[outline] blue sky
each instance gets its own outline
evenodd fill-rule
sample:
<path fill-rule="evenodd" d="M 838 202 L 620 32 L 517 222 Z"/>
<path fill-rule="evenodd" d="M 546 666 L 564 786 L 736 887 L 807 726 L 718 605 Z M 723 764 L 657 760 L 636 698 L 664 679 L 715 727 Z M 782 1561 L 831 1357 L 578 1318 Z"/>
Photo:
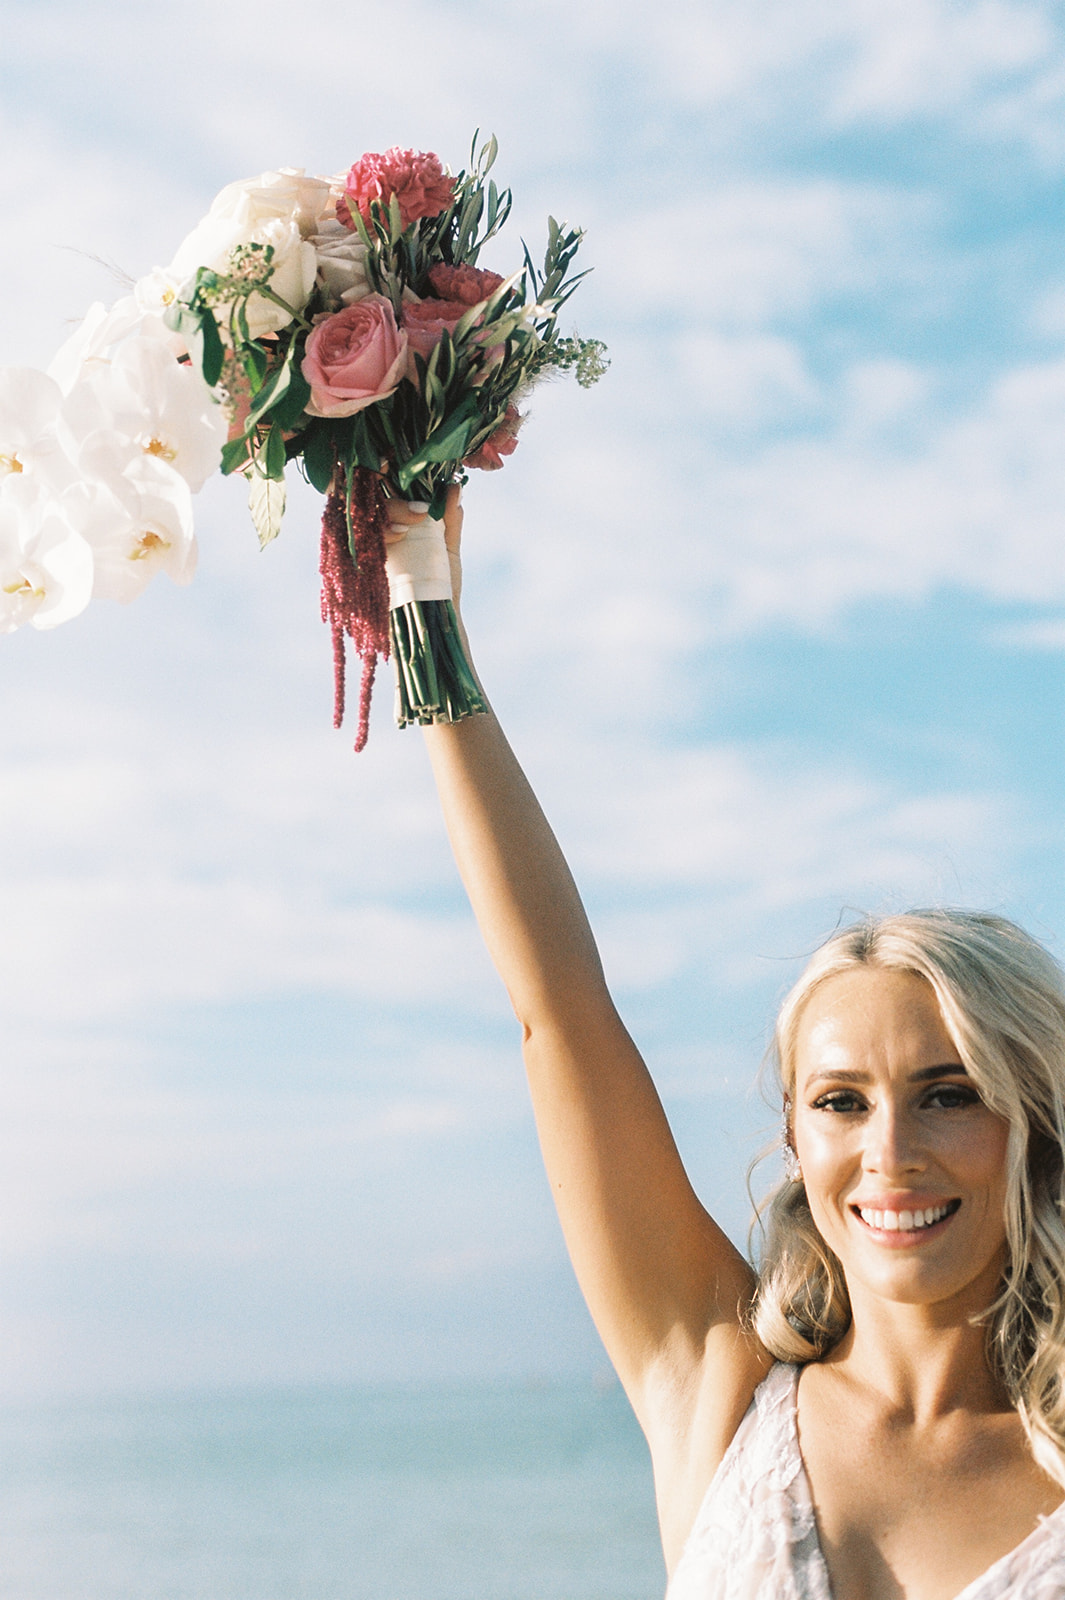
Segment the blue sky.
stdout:
<path fill-rule="evenodd" d="M 789 0 L 587 4 L 312 0 L 299 14 L 270 0 L 164 8 L 3 2 L 0 179 L 10 242 L 0 267 L 1 359 L 42 366 L 90 301 L 119 293 L 96 256 L 137 275 L 166 260 L 224 182 L 279 164 L 335 172 L 367 149 L 410 142 L 461 165 L 475 126 L 496 131 L 516 214 L 487 264 L 509 271 L 550 210 L 589 229 L 576 325 L 608 340 L 613 366 L 599 389 L 544 388 L 507 469 L 467 491 L 467 613 L 481 671 L 585 889 L 621 1006 L 659 1081 L 699 1191 L 738 1239 L 746 1227 L 745 1169 L 773 1122 L 752 1086 L 775 1002 L 817 940 L 853 910 L 945 901 L 1006 911 L 1062 953 L 1065 690 L 1065 43 L 1059 6 L 986 0 Z M 6 1391 L 448 1374 L 589 1372 L 603 1361 L 561 1254 L 520 1076 L 515 1028 L 457 889 L 417 735 L 391 729 L 386 683 L 366 755 L 331 730 L 331 666 L 317 605 L 317 497 L 295 485 L 282 539 L 260 557 L 238 484 L 213 482 L 197 501 L 201 569 L 189 590 L 159 581 L 128 610 L 102 603 L 61 630 L 0 641 L 1 997 L 5 1022 L 0 1198 Z"/>

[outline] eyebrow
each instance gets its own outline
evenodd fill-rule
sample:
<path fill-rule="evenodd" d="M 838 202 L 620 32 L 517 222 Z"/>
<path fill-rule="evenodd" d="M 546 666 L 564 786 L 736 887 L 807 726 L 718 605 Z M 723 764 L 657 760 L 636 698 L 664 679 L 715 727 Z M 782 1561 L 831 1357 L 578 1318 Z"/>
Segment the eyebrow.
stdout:
<path fill-rule="evenodd" d="M 968 1078 L 967 1070 L 961 1063 L 945 1063 L 920 1069 L 911 1075 L 907 1081 L 914 1083 L 923 1083 L 947 1076 L 958 1076 Z M 871 1081 L 872 1074 L 862 1071 L 841 1068 L 819 1071 L 811 1075 L 810 1083 L 825 1080 L 836 1082 L 866 1083 Z"/>

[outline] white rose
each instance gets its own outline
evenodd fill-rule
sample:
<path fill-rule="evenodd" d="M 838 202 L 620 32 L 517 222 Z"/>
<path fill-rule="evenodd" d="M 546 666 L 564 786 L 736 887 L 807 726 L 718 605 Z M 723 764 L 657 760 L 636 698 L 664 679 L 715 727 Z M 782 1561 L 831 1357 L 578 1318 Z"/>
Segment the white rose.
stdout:
<path fill-rule="evenodd" d="M 353 304 L 373 291 L 365 269 L 366 247 L 360 238 L 335 220 L 327 220 L 320 225 L 320 231 L 312 236 L 309 241 L 316 251 L 318 279 L 328 300 L 334 304 Z"/>
<path fill-rule="evenodd" d="M 317 259 L 313 247 L 305 242 L 304 234 L 313 233 L 333 202 L 329 185 L 323 180 L 305 177 L 300 171 L 287 170 L 229 184 L 215 199 L 208 214 L 183 241 L 166 273 L 186 285 L 201 266 L 224 273 L 232 251 L 239 245 L 253 243 L 271 246 L 274 252 L 269 288 L 297 312 L 303 308 L 315 285 Z M 246 300 L 249 330 L 253 338 L 281 329 L 291 321 L 291 314 L 255 292 Z M 218 308 L 219 322 L 225 323 L 225 308 Z"/>

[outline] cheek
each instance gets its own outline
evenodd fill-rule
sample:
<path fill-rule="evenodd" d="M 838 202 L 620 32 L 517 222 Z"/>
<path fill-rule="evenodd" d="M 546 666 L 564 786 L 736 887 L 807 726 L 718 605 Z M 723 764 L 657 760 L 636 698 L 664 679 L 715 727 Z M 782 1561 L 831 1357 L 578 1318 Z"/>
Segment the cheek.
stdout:
<path fill-rule="evenodd" d="M 860 1158 L 861 1141 L 856 1129 L 843 1118 L 830 1120 L 820 1115 L 800 1115 L 795 1118 L 793 1134 L 796 1151 L 809 1187 L 812 1181 L 820 1188 L 831 1187 L 834 1182 L 842 1181 L 853 1168 L 855 1160 Z"/>
<path fill-rule="evenodd" d="M 952 1129 L 948 1138 L 943 1140 L 943 1158 L 960 1177 L 973 1185 L 999 1188 L 1005 1194 L 1009 1137 L 1009 1123 L 983 1108 L 981 1112 L 965 1125 Z"/>
<path fill-rule="evenodd" d="M 860 1138 L 840 1120 L 840 1126 L 820 1119 L 797 1117 L 793 1136 L 811 1212 L 819 1229 L 827 1238 L 830 1234 L 849 1193 L 853 1192 L 861 1166 Z"/>
<path fill-rule="evenodd" d="M 984 1188 L 989 1194 L 988 1210 L 998 1223 L 1004 1224 L 1007 1189 L 1007 1167 L 1009 1128 L 1004 1120 L 988 1115 L 986 1121 L 972 1133 L 968 1141 L 962 1144 L 957 1156 L 957 1169 L 961 1177 L 967 1178 L 974 1188 Z"/>

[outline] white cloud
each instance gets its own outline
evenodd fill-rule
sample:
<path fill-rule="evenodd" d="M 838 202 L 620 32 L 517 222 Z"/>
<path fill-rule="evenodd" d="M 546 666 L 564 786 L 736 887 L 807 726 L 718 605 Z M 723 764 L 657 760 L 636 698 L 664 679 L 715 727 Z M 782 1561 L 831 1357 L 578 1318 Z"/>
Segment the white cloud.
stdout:
<path fill-rule="evenodd" d="M 748 431 L 805 417 L 818 410 L 821 400 L 820 388 L 808 370 L 801 350 L 794 341 L 770 335 L 728 336 L 708 331 L 681 336 L 674 344 L 676 362 L 685 387 L 706 417 L 720 429 Z"/>
<path fill-rule="evenodd" d="M 161 1006 L 187 1006 L 275 994 L 334 992 L 361 995 L 400 1006 L 416 984 L 419 995 L 447 995 L 452 1004 L 499 1010 L 476 940 L 464 919 L 407 912 L 389 905 L 329 903 L 318 886 L 305 894 L 258 877 L 200 883 L 161 867 L 152 873 L 48 879 L 6 886 L 3 930 L 0 934 L 0 1004 L 8 1018 L 37 1019 L 40 1028 L 146 1016 Z"/>
<path fill-rule="evenodd" d="M 580 820 L 580 856 L 586 870 L 616 882 L 740 896 L 759 906 L 798 904 L 832 893 L 845 898 L 873 884 L 898 884 L 910 896 L 928 888 L 929 858 L 950 851 L 978 858 L 1004 826 L 1004 803 L 995 796 L 893 794 L 887 786 L 834 770 L 811 770 L 788 759 L 770 763 L 738 748 L 716 748 L 615 754 L 616 782 L 604 786 L 612 796 L 608 813 L 585 811 Z M 611 752 L 601 749 L 595 762 L 600 782 Z"/>
<path fill-rule="evenodd" d="M 603 218 L 594 229 L 595 247 L 603 262 L 624 262 L 624 270 L 606 274 L 597 287 L 609 308 L 625 320 L 655 323 L 680 316 L 686 324 L 747 327 L 807 313 L 831 296 L 843 291 L 870 290 L 914 271 L 905 253 L 905 242 L 928 215 L 927 200 L 882 186 L 847 183 L 833 179 L 791 180 L 771 176 L 758 180 L 707 181 L 656 214 L 655 229 L 663 241 L 677 241 L 672 251 L 633 238 L 631 217 Z"/>
<path fill-rule="evenodd" d="M 841 35 L 848 36 L 855 52 L 835 98 L 834 111 L 841 121 L 884 118 L 895 122 L 918 114 L 938 118 L 1002 89 L 1013 90 L 1020 75 L 1040 69 L 1058 42 L 1045 10 L 1036 6 L 988 0 L 958 6 L 946 0 L 860 0 L 838 15 Z"/>
<path fill-rule="evenodd" d="M 989 630 L 989 637 L 995 645 L 1009 649 L 1032 651 L 1060 652 L 1065 651 L 1065 617 L 1047 617 L 1016 623 L 999 624 Z"/>
<path fill-rule="evenodd" d="M 1007 136 L 1057 160 L 1063 152 L 1060 125 L 1064 84 L 1060 67 L 1061 36 L 1050 7 L 1007 0 L 854 0 L 843 7 L 831 0 L 674 0 L 651 9 L 635 0 L 588 3 L 577 13 L 553 0 L 543 7 L 589 54 L 636 64 L 652 93 L 704 110 L 712 149 L 739 152 L 758 144 L 767 129 L 783 123 L 825 132 L 856 126 L 901 126 L 912 120 L 954 123 L 969 137 L 995 141 Z"/>

